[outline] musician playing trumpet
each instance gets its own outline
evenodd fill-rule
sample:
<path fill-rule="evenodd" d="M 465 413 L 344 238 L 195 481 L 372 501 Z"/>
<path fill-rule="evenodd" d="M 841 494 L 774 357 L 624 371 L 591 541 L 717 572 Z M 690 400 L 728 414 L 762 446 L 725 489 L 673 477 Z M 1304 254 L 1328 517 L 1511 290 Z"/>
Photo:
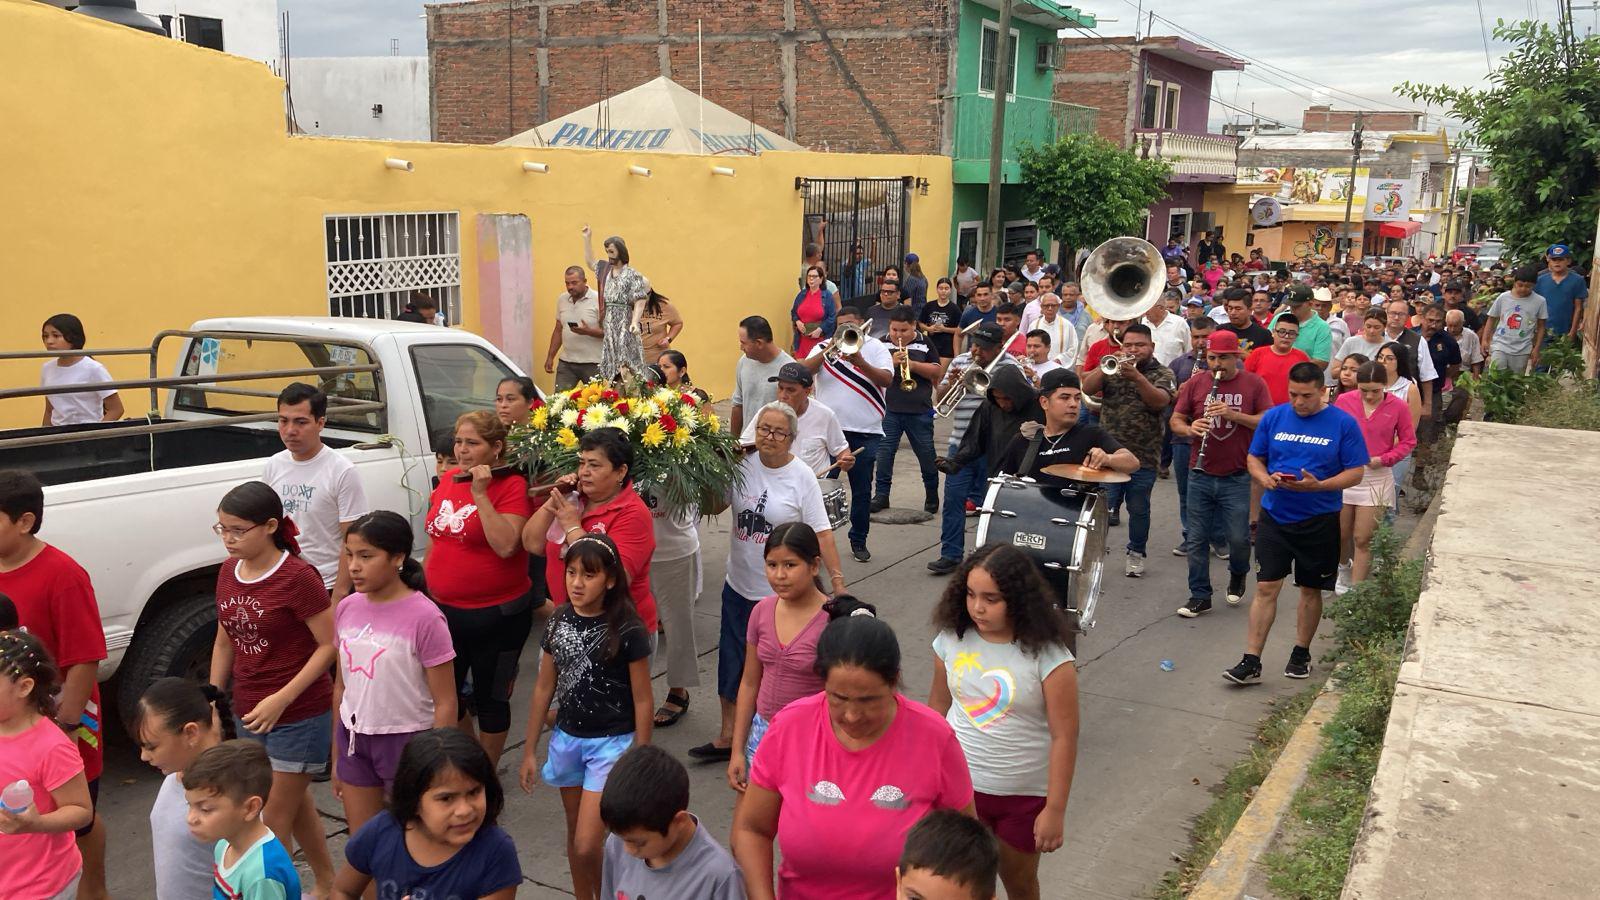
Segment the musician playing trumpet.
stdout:
<path fill-rule="evenodd" d="M 896 392 L 893 360 L 889 346 L 866 333 L 860 311 L 845 305 L 836 314 L 839 335 L 853 333 L 856 339 L 849 353 L 833 346 L 837 337 L 817 345 L 801 363 L 816 376 L 815 397 L 834 412 L 850 446 L 859 450 L 854 466 L 848 472 L 851 494 L 851 525 L 848 533 L 853 557 L 860 562 L 871 561 L 867 540 L 870 527 L 870 508 L 874 466 L 878 446 L 883 437 L 886 391 Z"/>
<path fill-rule="evenodd" d="M 870 509 L 877 511 L 888 507 L 894 464 L 902 434 L 908 439 L 918 462 L 924 489 L 924 510 L 931 514 L 939 512 L 938 473 L 934 464 L 932 387 L 941 372 L 940 357 L 930 340 L 918 334 L 914 315 L 909 305 L 896 308 L 890 318 L 888 335 L 895 375 L 895 386 L 885 391 L 886 411 L 883 420 L 883 438 L 878 447 L 876 462 L 876 485 Z"/>
<path fill-rule="evenodd" d="M 1273 405 L 1265 380 L 1244 369 L 1238 335 L 1218 329 L 1208 337 L 1205 352 L 1206 370 L 1197 369 L 1181 388 L 1169 425 L 1176 436 L 1191 438 L 1191 470 L 1187 479 L 1185 549 L 1188 559 L 1188 600 L 1177 613 L 1190 619 L 1211 610 L 1210 548 L 1225 537 L 1228 548 L 1229 583 L 1226 596 L 1229 606 L 1242 601 L 1251 560 L 1248 527 L 1251 494 L 1247 460 L 1249 445 L 1263 413 Z"/>

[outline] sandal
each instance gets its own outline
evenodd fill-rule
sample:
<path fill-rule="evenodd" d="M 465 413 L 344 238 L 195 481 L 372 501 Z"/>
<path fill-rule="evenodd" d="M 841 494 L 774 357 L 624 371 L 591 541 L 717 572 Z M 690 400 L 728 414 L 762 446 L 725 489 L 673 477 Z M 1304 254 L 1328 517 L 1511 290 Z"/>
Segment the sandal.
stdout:
<path fill-rule="evenodd" d="M 663 728 L 669 727 L 677 723 L 688 710 L 690 703 L 690 696 L 686 690 L 670 689 L 662 704 L 654 713 L 654 727 Z"/>

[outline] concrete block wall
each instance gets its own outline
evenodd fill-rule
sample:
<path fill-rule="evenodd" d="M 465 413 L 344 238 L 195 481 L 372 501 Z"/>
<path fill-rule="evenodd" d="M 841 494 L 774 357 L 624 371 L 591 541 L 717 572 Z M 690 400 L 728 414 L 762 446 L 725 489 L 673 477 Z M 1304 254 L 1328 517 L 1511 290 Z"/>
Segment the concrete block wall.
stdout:
<path fill-rule="evenodd" d="M 1138 96 L 1134 87 L 1139 81 L 1139 64 L 1131 41 L 1121 44 L 1108 44 L 1096 39 L 1072 40 L 1063 40 L 1062 66 L 1055 75 L 1054 100 L 1091 106 L 1099 111 L 1095 118 L 1095 133 L 1120 146 L 1128 146 L 1131 138 Z"/>

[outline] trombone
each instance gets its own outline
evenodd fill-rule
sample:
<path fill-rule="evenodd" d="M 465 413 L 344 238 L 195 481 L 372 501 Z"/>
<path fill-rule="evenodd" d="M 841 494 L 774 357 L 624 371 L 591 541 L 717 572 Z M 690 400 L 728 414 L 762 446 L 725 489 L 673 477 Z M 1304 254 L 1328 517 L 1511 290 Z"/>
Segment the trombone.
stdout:
<path fill-rule="evenodd" d="M 917 385 L 911 371 L 907 344 L 895 344 L 896 352 L 901 355 L 900 360 L 895 367 L 898 377 L 898 386 L 901 391 L 910 392 L 916 390 Z"/>
<path fill-rule="evenodd" d="M 850 356 L 860 352 L 864 345 L 865 335 L 859 327 L 846 323 L 838 326 L 834 335 L 829 341 L 829 345 L 823 352 L 824 359 L 831 363 L 843 356 Z"/>
<path fill-rule="evenodd" d="M 992 374 L 995 367 L 1005 355 L 1003 350 L 997 352 L 995 359 L 985 367 L 968 366 L 961 374 L 958 380 L 948 388 L 935 404 L 935 417 L 946 418 L 953 414 L 957 406 L 965 399 L 969 392 L 980 394 L 986 393 L 992 381 Z"/>

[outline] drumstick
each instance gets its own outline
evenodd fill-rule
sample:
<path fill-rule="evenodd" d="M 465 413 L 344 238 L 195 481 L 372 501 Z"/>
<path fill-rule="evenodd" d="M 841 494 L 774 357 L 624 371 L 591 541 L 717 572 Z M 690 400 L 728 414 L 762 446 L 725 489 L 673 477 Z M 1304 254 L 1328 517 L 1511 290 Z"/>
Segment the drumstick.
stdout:
<path fill-rule="evenodd" d="M 827 472 L 836 467 L 836 463 L 829 463 L 814 473 L 820 478 Z M 861 452 L 862 448 L 858 447 L 850 450 L 851 455 L 853 456 Z"/>

